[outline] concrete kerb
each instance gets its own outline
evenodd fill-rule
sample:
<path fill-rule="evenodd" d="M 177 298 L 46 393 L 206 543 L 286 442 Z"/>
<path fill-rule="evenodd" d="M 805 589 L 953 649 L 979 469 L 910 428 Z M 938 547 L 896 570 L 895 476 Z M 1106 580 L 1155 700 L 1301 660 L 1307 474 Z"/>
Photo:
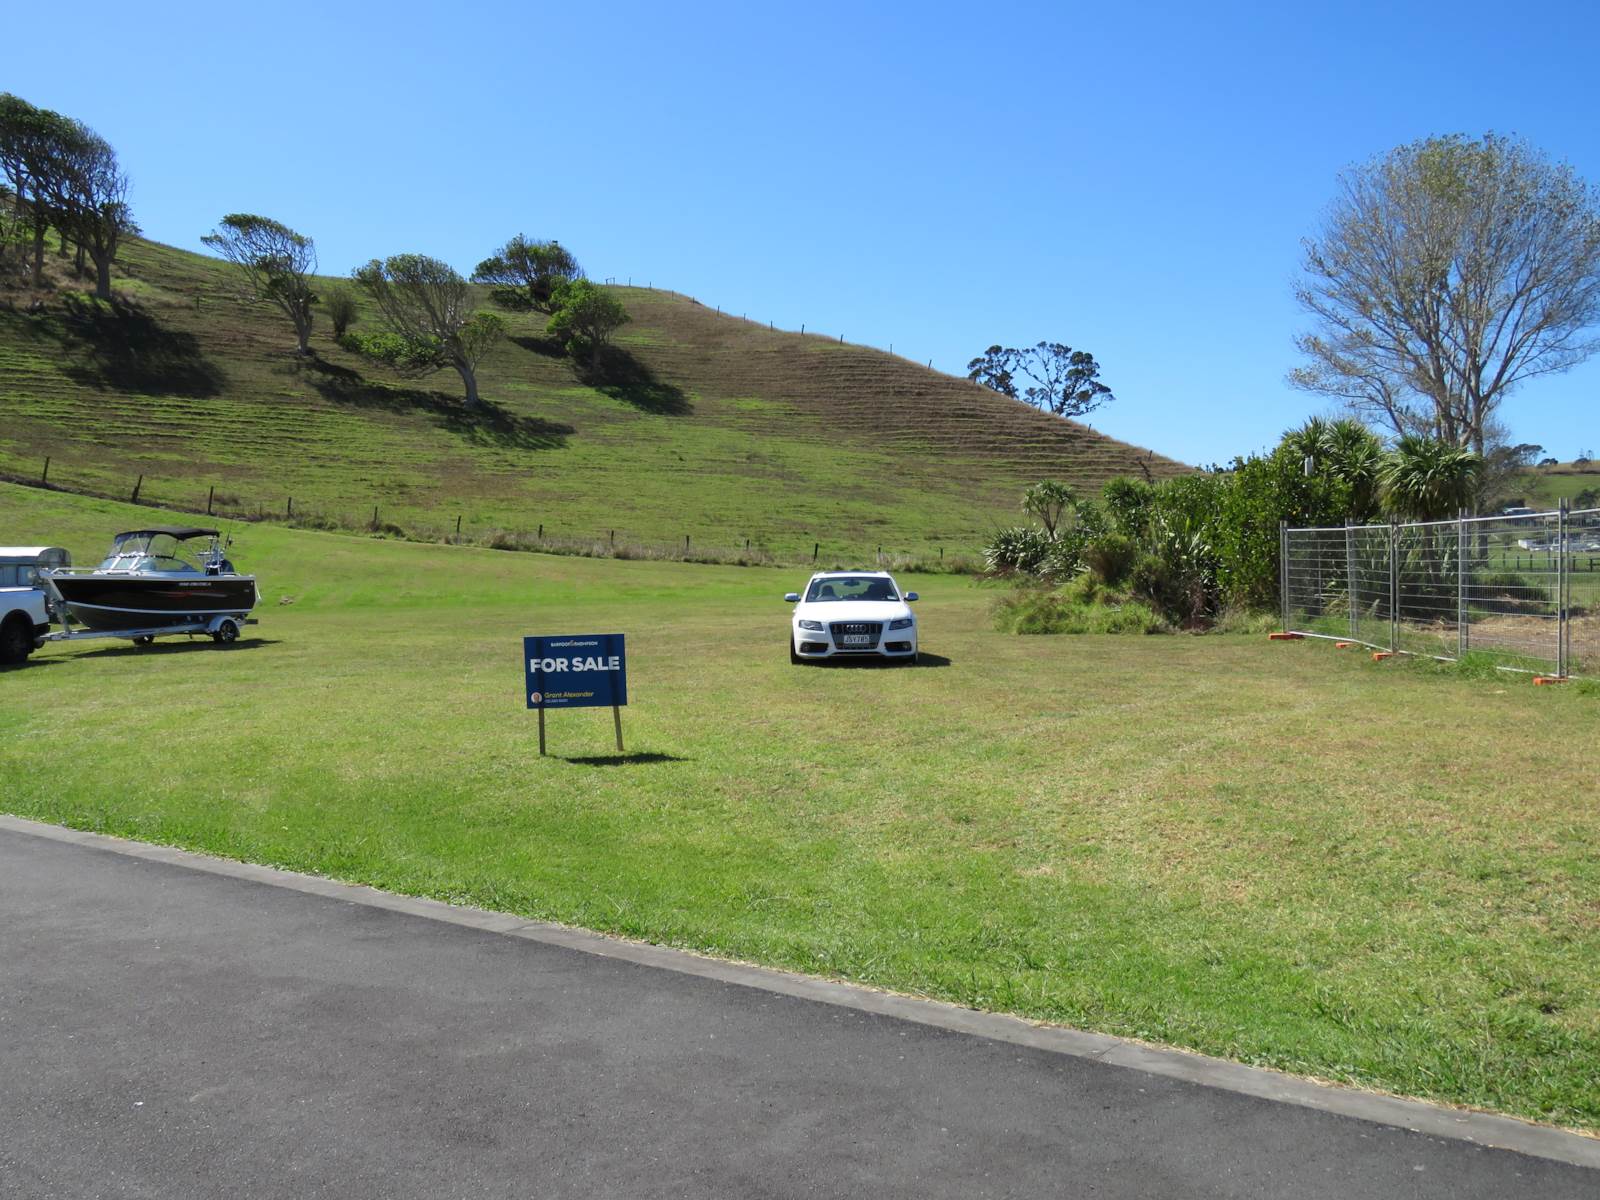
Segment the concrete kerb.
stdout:
<path fill-rule="evenodd" d="M 0 814 L 0 829 L 489 932 L 898 1019 L 1021 1046 L 1090 1059 L 1143 1072 L 1411 1131 L 1593 1168 L 1600 1168 L 1600 1140 L 1518 1119 L 1351 1089 L 1184 1051 L 969 1009 L 948 1003 L 878 991 L 871 988 L 725 960 L 502 913 L 395 894 L 360 885 L 89 832 L 80 831 Z"/>

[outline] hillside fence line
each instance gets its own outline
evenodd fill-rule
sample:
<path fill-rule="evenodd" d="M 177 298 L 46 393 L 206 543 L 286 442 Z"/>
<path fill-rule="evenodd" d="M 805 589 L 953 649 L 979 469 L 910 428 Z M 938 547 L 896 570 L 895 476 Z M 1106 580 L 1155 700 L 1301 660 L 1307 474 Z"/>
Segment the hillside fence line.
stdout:
<path fill-rule="evenodd" d="M 367 501 L 356 510 L 310 506 L 288 494 L 271 502 L 244 500 L 223 485 L 159 479 L 135 472 L 123 487 L 111 487 L 103 476 L 76 476 L 53 456 L 43 459 L 37 472 L 20 473 L 12 467 L 0 467 L 0 480 L 50 491 L 116 501 L 221 520 L 276 524 L 290 528 L 384 536 L 413 541 L 585 557 L 673 561 L 726 565 L 812 566 L 816 569 L 869 568 L 956 574 L 978 573 L 984 568 L 981 556 L 948 551 L 944 545 L 931 544 L 916 552 L 885 545 L 811 539 L 801 542 L 691 529 L 670 541 L 638 538 L 621 529 L 585 531 L 536 521 L 528 528 L 514 528 L 506 523 L 468 522 L 463 511 L 418 520 L 407 512 L 397 522 L 381 500 Z M 0 543 L 15 535 L 0 529 Z"/>
<path fill-rule="evenodd" d="M 1555 678 L 1600 675 L 1600 509 L 1569 511 L 1564 501 L 1558 510 L 1519 516 L 1459 517 L 1453 520 L 1336 527 L 1280 528 L 1280 591 L 1283 627 L 1287 632 L 1364 646 L 1383 653 L 1422 655 L 1453 662 L 1481 654 L 1501 668 Z"/>

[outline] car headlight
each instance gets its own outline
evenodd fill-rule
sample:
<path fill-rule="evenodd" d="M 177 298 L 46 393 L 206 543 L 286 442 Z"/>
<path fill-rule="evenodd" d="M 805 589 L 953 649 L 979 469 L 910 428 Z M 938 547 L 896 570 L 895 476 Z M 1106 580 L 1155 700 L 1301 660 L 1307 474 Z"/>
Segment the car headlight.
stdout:
<path fill-rule="evenodd" d="M 800 629 L 812 631 L 822 631 L 824 627 L 820 621 L 802 619 L 797 622 Z"/>
<path fill-rule="evenodd" d="M 892 620 L 889 624 L 889 630 L 895 630 L 909 628 L 914 624 L 913 618 L 901 618 Z"/>

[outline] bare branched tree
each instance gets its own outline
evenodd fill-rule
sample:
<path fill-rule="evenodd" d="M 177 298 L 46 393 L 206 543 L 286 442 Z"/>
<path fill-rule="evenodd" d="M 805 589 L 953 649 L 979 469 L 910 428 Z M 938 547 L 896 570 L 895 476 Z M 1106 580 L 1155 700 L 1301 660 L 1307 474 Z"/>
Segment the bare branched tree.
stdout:
<path fill-rule="evenodd" d="M 1600 207 L 1594 188 L 1522 141 L 1489 134 L 1479 141 L 1457 135 L 1414 142 L 1346 174 L 1319 236 L 1304 242 L 1304 275 L 1295 295 L 1319 326 L 1296 342 L 1310 360 L 1289 377 L 1296 386 L 1344 400 L 1364 416 L 1380 420 L 1398 437 L 1423 434 L 1485 454 L 1490 421 L 1503 399 L 1523 380 L 1568 369 L 1600 349 L 1592 328 L 1600 321 Z"/>
<path fill-rule="evenodd" d="M 480 403 L 475 372 L 481 357 L 504 336 L 504 322 L 493 313 L 473 311 L 469 284 L 447 263 L 424 255 L 402 254 L 381 261 L 375 259 L 352 273 L 355 281 L 375 303 L 386 328 L 385 333 L 346 337 L 365 353 L 388 363 L 402 373 L 421 376 L 446 367 L 454 368 L 462 379 L 467 407 L 477 407 Z"/>
<path fill-rule="evenodd" d="M 229 214 L 222 218 L 219 229 L 201 239 L 241 271 L 251 298 L 269 300 L 291 320 L 297 339 L 297 352 L 304 357 L 312 354 L 309 341 L 313 323 L 313 308 L 319 300 L 311 285 L 318 264 L 313 240 L 270 218 L 249 214 Z"/>

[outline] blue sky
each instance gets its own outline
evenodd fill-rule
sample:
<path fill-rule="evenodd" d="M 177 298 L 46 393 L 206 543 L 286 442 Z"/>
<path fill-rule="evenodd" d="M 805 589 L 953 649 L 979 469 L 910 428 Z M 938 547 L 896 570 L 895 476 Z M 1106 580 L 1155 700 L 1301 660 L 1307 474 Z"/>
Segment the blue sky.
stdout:
<path fill-rule="evenodd" d="M 116 144 L 133 179 L 135 214 L 150 237 L 192 249 L 227 211 L 267 213 L 316 238 L 324 271 L 343 272 L 371 257 L 415 250 L 443 257 L 465 272 L 513 232 L 561 239 L 592 274 L 668 286 L 730 311 L 884 347 L 956 373 L 988 344 L 1060 340 L 1095 353 L 1118 401 L 1088 419 L 1097 429 L 1199 464 L 1260 448 L 1325 404 L 1284 384 L 1303 319 L 1290 296 L 1302 237 L 1313 231 L 1341 168 L 1418 137 L 1454 131 L 1518 133 L 1600 183 L 1600 130 L 1591 87 L 1600 11 L 1591 4 L 1392 3 L 1067 5 L 434 4 L 100 5 L 77 40 L 52 9 L 24 5 L 5 19 L 10 52 L 0 87 L 85 120 Z M 1600 443 L 1600 359 L 1568 374 L 1527 384 L 1502 410 L 1513 434 L 1565 458 Z"/>

